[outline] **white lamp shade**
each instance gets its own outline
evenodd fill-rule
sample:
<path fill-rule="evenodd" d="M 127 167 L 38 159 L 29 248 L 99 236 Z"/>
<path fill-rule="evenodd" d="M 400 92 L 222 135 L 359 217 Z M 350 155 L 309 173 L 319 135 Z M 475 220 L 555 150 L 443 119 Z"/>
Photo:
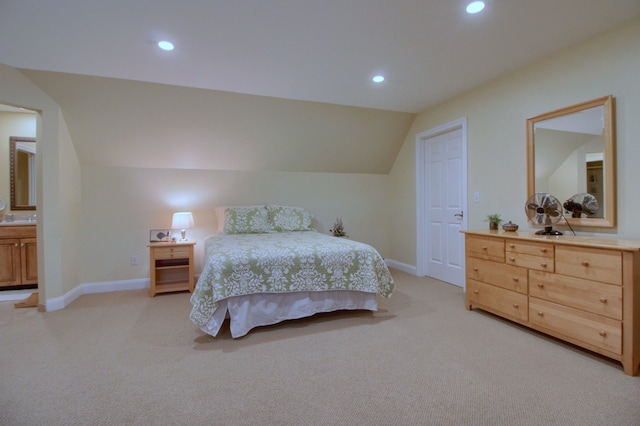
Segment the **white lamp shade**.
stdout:
<path fill-rule="evenodd" d="M 194 226 L 194 222 L 193 217 L 191 212 L 177 212 L 173 214 L 172 224 L 172 228 L 177 229 L 185 229 L 190 228 Z"/>

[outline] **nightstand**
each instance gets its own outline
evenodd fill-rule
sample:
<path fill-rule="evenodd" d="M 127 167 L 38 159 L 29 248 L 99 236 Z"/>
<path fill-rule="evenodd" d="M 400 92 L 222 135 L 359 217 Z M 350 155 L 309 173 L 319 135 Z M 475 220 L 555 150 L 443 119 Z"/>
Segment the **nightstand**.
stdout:
<path fill-rule="evenodd" d="M 147 246 L 150 248 L 150 287 L 149 291 L 150 297 L 154 297 L 158 293 L 182 291 L 188 290 L 193 293 L 194 287 L 194 247 L 197 241 L 178 242 L 163 242 L 151 243 Z"/>

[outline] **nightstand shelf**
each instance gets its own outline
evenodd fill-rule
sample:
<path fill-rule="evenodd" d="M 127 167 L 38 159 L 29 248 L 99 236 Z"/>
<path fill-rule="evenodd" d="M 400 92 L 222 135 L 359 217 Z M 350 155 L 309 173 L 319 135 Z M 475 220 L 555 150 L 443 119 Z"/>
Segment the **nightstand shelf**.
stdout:
<path fill-rule="evenodd" d="M 197 241 L 185 241 L 187 242 L 155 243 L 151 243 L 147 246 L 150 248 L 150 287 L 149 291 L 151 298 L 160 293 L 183 291 L 188 291 L 193 292 L 194 286 L 194 247 Z"/>

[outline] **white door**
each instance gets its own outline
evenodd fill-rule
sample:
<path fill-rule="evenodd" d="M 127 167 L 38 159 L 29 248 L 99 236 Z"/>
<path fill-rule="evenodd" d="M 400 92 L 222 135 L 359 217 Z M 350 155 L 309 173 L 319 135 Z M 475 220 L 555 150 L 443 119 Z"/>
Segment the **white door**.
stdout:
<path fill-rule="evenodd" d="M 419 154 L 420 152 L 417 188 L 422 194 L 418 203 L 418 218 L 422 225 L 418 227 L 419 252 L 418 269 L 419 275 L 426 275 L 463 287 L 465 281 L 464 258 L 464 236 L 460 231 L 466 228 L 467 221 L 465 216 L 466 204 L 466 121 L 450 123 L 451 124 L 418 135 Z"/>

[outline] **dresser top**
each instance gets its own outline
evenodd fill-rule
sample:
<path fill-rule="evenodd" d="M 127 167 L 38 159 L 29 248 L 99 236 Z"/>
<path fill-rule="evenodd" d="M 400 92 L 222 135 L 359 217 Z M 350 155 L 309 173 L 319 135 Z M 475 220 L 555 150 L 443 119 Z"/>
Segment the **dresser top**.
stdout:
<path fill-rule="evenodd" d="M 567 235 L 556 236 L 550 235 L 538 235 L 533 232 L 518 231 L 514 232 L 510 232 L 502 230 L 462 230 L 464 234 L 483 236 L 492 236 L 510 239 L 536 241 L 575 246 L 611 249 L 627 251 L 640 251 L 640 241 L 624 239 L 600 237 L 591 237 Z"/>

